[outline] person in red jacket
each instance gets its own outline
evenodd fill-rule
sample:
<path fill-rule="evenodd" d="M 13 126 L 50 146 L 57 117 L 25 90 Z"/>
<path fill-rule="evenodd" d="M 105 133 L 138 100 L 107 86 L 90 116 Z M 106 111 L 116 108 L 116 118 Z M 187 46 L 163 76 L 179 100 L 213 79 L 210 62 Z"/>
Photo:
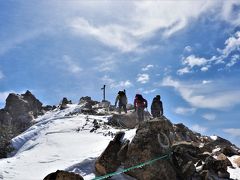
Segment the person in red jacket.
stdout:
<path fill-rule="evenodd" d="M 136 94 L 134 102 L 134 106 L 136 113 L 137 111 L 138 121 L 140 122 L 144 121 L 144 109 L 147 108 L 147 100 L 143 98 L 141 94 Z"/>

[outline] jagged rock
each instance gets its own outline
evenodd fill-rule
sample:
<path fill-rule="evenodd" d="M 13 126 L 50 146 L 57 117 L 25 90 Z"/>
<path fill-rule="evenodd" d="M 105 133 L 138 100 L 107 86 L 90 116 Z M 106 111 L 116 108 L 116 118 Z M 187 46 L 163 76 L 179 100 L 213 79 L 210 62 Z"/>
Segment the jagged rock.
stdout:
<path fill-rule="evenodd" d="M 46 176 L 43 180 L 84 180 L 83 177 L 78 174 L 77 174 L 70 172 L 60 170 L 56 170 L 58 171 L 51 173 Z"/>
<path fill-rule="evenodd" d="M 81 97 L 79 101 L 79 105 L 81 105 L 81 112 L 84 114 L 92 114 L 92 115 L 96 114 L 96 112 L 93 108 L 93 106 L 97 104 L 99 102 L 95 101 L 94 101 L 90 98 L 92 97 L 87 96 L 85 97 Z"/>
<path fill-rule="evenodd" d="M 12 119 L 12 124 L 17 124 L 22 126 L 21 128 L 20 126 L 20 131 L 23 130 L 30 125 L 30 121 L 40 113 L 42 108 L 42 103 L 37 99 L 36 99 L 34 95 L 32 95 L 30 91 L 26 91 L 26 93 L 20 95 L 12 93 L 10 94 L 9 95 L 6 100 L 6 104 L 4 109 L 7 113 L 8 112 Z"/>
<path fill-rule="evenodd" d="M 128 147 L 129 143 L 129 140 L 125 141 L 127 142 L 124 142 L 122 146 L 117 155 L 118 156 L 118 160 L 122 162 L 124 162 L 126 160 L 127 156 Z"/>
<path fill-rule="evenodd" d="M 47 106 L 43 106 L 42 109 L 45 111 L 50 111 L 54 109 L 54 107 L 50 105 L 45 105 Z"/>
<path fill-rule="evenodd" d="M 60 105 L 60 110 L 66 109 L 67 108 L 67 104 L 72 104 L 71 100 L 69 100 L 65 97 L 64 97 L 61 102 Z"/>
<path fill-rule="evenodd" d="M 126 114 L 113 114 L 113 116 L 109 119 L 108 123 L 111 125 L 116 126 L 122 128 L 127 128 L 131 129 L 136 127 L 135 126 L 139 123 L 137 123 L 137 116 L 135 112 L 129 112 Z"/>
<path fill-rule="evenodd" d="M 212 150 L 218 148 L 223 149 L 227 147 L 231 147 L 235 147 L 231 142 L 225 139 L 218 136 L 216 140 L 210 140 L 209 142 L 205 143 L 203 148 L 202 148 L 203 150 L 208 152 L 212 152 Z M 224 152 L 227 153 L 227 151 Z M 230 148 L 226 148 L 228 149 Z"/>
<path fill-rule="evenodd" d="M 225 155 L 230 157 L 234 155 L 239 155 L 240 153 L 236 150 L 238 149 L 231 147 L 233 146 L 226 146 L 222 148 L 221 148 L 220 152 L 221 152 Z"/>
<path fill-rule="evenodd" d="M 98 174 L 102 175 L 116 171 L 118 167 L 119 167 L 121 163 L 118 159 L 118 152 L 120 151 L 122 144 L 121 140 L 123 137 L 125 133 L 124 132 L 120 132 L 116 134 L 115 138 L 111 141 L 110 142 L 107 147 L 101 155 L 100 155 L 95 164 L 95 168 Z"/>
<path fill-rule="evenodd" d="M 203 170 L 209 170 L 216 173 L 218 176 L 219 178 L 219 175 L 225 178 L 229 178 L 229 175 L 228 177 L 224 177 L 230 174 L 227 171 L 228 161 L 222 160 L 217 160 L 212 157 L 208 157 L 205 161 L 205 163 L 203 167 Z"/>
<path fill-rule="evenodd" d="M 2 124 L 6 125 L 10 125 L 12 120 L 12 118 L 10 114 L 9 115 L 9 111 L 8 113 L 5 109 L 0 109 L 0 125 L 4 125 Z"/>
<path fill-rule="evenodd" d="M 41 112 L 42 106 L 42 104 L 28 89 L 25 94 L 22 94 L 24 101 L 25 99 L 28 103 L 32 112 L 33 112 L 33 116 L 36 117 L 37 117 L 38 113 Z"/>
<path fill-rule="evenodd" d="M 181 123 L 177 124 L 175 124 L 174 127 L 175 137 L 176 139 L 174 140 L 179 141 L 187 141 L 192 142 L 190 141 L 197 142 L 201 142 L 200 138 L 201 136 L 201 134 L 197 133 L 195 133 L 189 129 L 184 125 Z"/>
<path fill-rule="evenodd" d="M 169 152 L 170 147 L 172 142 L 170 137 L 173 130 L 173 125 L 169 121 L 162 119 L 157 119 L 159 120 L 147 121 L 140 124 L 138 128 L 135 136 L 132 141 L 128 146 L 127 157 L 124 163 L 123 163 L 125 168 L 131 167 L 164 155 Z M 172 165 L 167 157 L 165 159 L 159 160 L 150 165 L 145 166 L 142 168 L 135 169 L 131 171 L 127 172 L 127 174 L 137 179 L 141 180 L 158 179 L 173 180 L 177 178 L 176 173 Z"/>
<path fill-rule="evenodd" d="M 19 120 L 23 121 L 22 119 L 26 119 L 25 121 L 30 121 L 32 120 L 27 117 L 31 109 L 30 108 L 29 104 L 26 100 L 25 101 L 21 95 L 16 95 L 18 94 L 10 93 L 6 100 L 6 105 L 4 109 L 10 114 L 13 119 L 13 121 L 19 121 Z"/>

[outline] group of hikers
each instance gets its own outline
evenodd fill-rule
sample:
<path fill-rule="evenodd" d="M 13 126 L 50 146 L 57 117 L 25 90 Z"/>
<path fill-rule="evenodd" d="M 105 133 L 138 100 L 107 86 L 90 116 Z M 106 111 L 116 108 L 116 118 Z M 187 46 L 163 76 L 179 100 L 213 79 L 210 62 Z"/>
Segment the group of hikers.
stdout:
<path fill-rule="evenodd" d="M 138 120 L 139 122 L 144 121 L 144 109 L 148 107 L 148 103 L 146 99 L 145 100 L 141 94 L 136 94 L 135 96 L 134 103 L 134 107 L 135 111 L 137 114 Z M 151 108 L 151 113 L 154 119 L 156 117 L 161 117 L 163 114 L 163 107 L 160 95 L 156 95 L 153 99 L 152 101 Z M 127 113 L 127 99 L 126 92 L 124 89 L 123 91 L 119 91 L 115 101 L 115 106 L 116 108 L 118 102 L 118 111 L 120 115 L 121 113 L 122 108 L 124 112 Z"/>

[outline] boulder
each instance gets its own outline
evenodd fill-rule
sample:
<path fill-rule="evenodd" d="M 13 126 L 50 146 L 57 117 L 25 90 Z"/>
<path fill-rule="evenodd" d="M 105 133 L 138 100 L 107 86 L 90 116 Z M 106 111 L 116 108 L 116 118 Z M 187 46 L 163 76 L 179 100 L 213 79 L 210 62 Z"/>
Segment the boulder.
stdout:
<path fill-rule="evenodd" d="M 122 128 L 126 128 L 130 129 L 135 128 L 135 127 L 138 123 L 137 122 L 137 116 L 135 112 L 129 112 L 126 114 L 113 114 L 113 116 L 109 119 L 108 123 L 111 125 Z"/>
<path fill-rule="evenodd" d="M 77 174 L 70 172 L 60 170 L 56 170 L 58 171 L 51 173 L 46 176 L 43 180 L 84 180 L 83 177 L 78 174 Z"/>
<path fill-rule="evenodd" d="M 237 149 L 232 147 L 233 146 L 226 146 L 222 148 L 221 148 L 220 152 L 221 152 L 225 155 L 230 157 L 234 155 L 240 155 L 240 154 Z"/>
<path fill-rule="evenodd" d="M 145 121 L 139 125 L 135 136 L 130 144 L 128 145 L 127 156 L 126 160 L 123 163 L 124 167 L 127 168 L 138 165 L 144 162 L 160 157 L 164 156 L 169 153 L 169 149 L 172 144 L 171 137 L 171 133 L 173 130 L 173 126 L 169 121 L 160 118 L 160 119 L 149 121 Z M 150 165 L 147 165 L 141 168 L 138 168 L 127 172 L 127 174 L 135 178 L 140 180 L 159 179 L 172 180 L 177 179 L 177 176 L 175 170 L 167 156 L 163 159 L 156 161 Z"/>
<path fill-rule="evenodd" d="M 125 133 L 124 132 L 120 132 L 116 134 L 115 138 L 111 141 L 110 142 L 107 147 L 104 151 L 98 158 L 95 163 L 95 168 L 97 173 L 101 175 L 105 175 L 106 174 L 111 173 L 117 170 L 117 169 L 121 164 L 121 163 L 118 158 L 118 153 L 120 150 L 122 146 L 122 141 L 121 141 Z"/>

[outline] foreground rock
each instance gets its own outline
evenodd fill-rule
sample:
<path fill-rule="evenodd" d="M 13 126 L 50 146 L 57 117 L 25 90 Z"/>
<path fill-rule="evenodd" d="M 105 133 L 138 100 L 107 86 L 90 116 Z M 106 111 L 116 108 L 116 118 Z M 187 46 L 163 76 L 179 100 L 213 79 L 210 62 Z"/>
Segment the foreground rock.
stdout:
<path fill-rule="evenodd" d="M 105 174 L 113 172 L 117 170 L 121 163 L 118 158 L 118 152 L 120 151 L 122 144 L 121 139 L 123 138 L 124 134 L 125 133 L 121 132 L 117 134 L 116 134 L 115 138 L 112 140 L 104 151 L 99 157 L 96 162 L 95 165 L 96 172 L 100 175 L 105 175 Z"/>
<path fill-rule="evenodd" d="M 56 172 L 48 174 L 43 180 L 83 180 L 82 176 L 81 176 L 78 174 L 77 174 L 70 172 L 59 170 L 56 171 Z"/>
<path fill-rule="evenodd" d="M 173 141 L 172 133 L 173 129 L 172 125 L 169 121 L 161 120 L 154 120 L 152 121 L 147 121 L 140 125 L 134 138 L 128 147 L 127 153 L 127 157 L 125 162 L 123 162 L 125 168 L 131 167 L 136 165 L 168 154 Z M 157 161 L 149 166 L 145 166 L 139 170 L 139 168 L 132 171 L 126 173 L 131 176 L 140 180 L 155 179 L 159 178 L 167 180 L 173 180 L 177 178 L 176 172 L 171 164 L 170 159 L 167 158 Z"/>
<path fill-rule="evenodd" d="M 106 149 L 99 158 L 104 160 L 96 162 L 96 168 L 98 173 L 102 175 L 116 171 L 120 166 L 125 169 L 139 165 L 145 162 L 149 162 L 151 163 L 140 168 L 136 168 L 125 173 L 139 180 L 160 179 L 168 180 L 183 179 L 189 180 L 194 179 L 198 180 L 205 179 L 229 179 L 230 175 L 227 171 L 228 167 L 233 167 L 227 156 L 239 154 L 239 149 L 228 141 L 220 137 L 213 139 L 206 136 L 201 136 L 201 134 L 193 132 L 182 124 L 174 125 L 164 117 L 160 117 L 149 121 L 145 121 L 139 125 L 135 136 L 131 142 L 128 141 L 124 142 L 110 142 Z M 126 121 L 129 120 L 127 116 L 119 115 L 113 115 L 114 120 L 126 117 Z M 155 161 L 149 161 L 160 157 L 164 158 Z"/>

